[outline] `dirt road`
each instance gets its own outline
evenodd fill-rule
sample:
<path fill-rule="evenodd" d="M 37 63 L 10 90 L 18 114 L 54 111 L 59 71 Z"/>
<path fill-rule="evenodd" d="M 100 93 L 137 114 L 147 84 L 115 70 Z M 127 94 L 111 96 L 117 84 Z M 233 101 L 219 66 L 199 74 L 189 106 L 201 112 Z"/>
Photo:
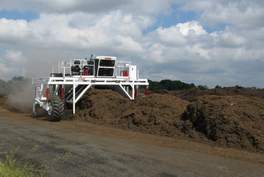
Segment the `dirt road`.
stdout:
<path fill-rule="evenodd" d="M 26 115 L 12 113 L 0 108 L 0 157 L 3 157 L 3 153 L 15 149 L 19 160 L 26 161 L 30 161 L 36 164 L 46 171 L 46 176 L 63 177 L 73 177 L 104 176 L 108 177 L 121 176 L 136 176 L 141 177 L 145 176 L 164 177 L 244 177 L 259 177 L 264 176 L 264 155 L 240 151 L 232 149 L 217 148 L 202 144 L 143 134 L 98 126 L 79 121 L 63 121 L 54 123 L 43 120 L 35 120 Z"/>

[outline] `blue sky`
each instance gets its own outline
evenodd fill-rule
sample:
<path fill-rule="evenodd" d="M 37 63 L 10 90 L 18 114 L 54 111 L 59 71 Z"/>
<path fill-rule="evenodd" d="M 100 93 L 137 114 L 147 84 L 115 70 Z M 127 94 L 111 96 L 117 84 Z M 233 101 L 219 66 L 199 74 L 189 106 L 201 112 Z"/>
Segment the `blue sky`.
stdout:
<path fill-rule="evenodd" d="M 39 13 L 31 11 L 26 11 L 10 10 L 1 10 L 0 13 L 0 18 L 14 19 L 15 20 L 22 19 L 30 21 L 31 20 L 39 18 Z"/>
<path fill-rule="evenodd" d="M 158 14 L 153 25 L 148 28 L 147 31 L 148 32 L 152 31 L 159 27 L 169 27 L 178 23 L 182 23 L 194 20 L 196 20 L 199 18 L 200 14 L 196 12 L 185 10 L 180 8 L 178 4 L 177 5 L 173 5 L 169 11 L 165 13 Z"/>
<path fill-rule="evenodd" d="M 264 2 L 257 0 L 250 1 L 238 0 L 206 0 L 200 1 L 192 0 L 188 1 L 174 0 L 132 0 L 89 0 L 85 1 L 81 0 L 49 0 L 45 1 L 23 0 L 2 0 L 0 10 L 0 78 L 11 77 L 18 68 L 24 67 L 26 76 L 45 76 L 53 63 L 62 58 L 85 57 L 91 53 L 98 55 L 115 55 L 120 58 L 130 60 L 139 65 L 141 76 L 154 80 L 170 78 L 208 86 L 222 85 L 226 86 L 237 85 L 264 87 L 264 72 L 263 67 L 264 54 L 263 50 L 264 44 Z M 41 69 L 36 69 L 35 65 L 42 65 Z"/>

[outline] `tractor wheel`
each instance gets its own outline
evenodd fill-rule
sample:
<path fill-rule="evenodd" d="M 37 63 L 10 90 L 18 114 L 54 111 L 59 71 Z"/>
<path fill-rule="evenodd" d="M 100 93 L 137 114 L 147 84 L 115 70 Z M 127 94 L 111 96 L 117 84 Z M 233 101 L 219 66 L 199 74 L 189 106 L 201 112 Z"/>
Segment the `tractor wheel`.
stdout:
<path fill-rule="evenodd" d="M 64 103 L 58 96 L 54 96 L 53 98 L 52 96 L 51 103 L 51 112 L 49 116 L 49 120 L 52 121 L 60 121 L 64 115 Z"/>

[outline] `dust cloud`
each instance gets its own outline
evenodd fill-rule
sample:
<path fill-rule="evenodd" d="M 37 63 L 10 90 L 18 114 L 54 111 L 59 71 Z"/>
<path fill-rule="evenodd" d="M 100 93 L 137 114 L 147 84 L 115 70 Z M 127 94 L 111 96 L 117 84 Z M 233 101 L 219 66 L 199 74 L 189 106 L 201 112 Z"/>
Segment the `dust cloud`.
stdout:
<path fill-rule="evenodd" d="M 7 97 L 6 105 L 8 109 L 10 109 L 14 111 L 27 113 L 31 112 L 33 96 L 32 91 L 32 81 L 29 79 L 19 79 L 17 80 L 12 80 L 9 85 L 9 93 Z"/>

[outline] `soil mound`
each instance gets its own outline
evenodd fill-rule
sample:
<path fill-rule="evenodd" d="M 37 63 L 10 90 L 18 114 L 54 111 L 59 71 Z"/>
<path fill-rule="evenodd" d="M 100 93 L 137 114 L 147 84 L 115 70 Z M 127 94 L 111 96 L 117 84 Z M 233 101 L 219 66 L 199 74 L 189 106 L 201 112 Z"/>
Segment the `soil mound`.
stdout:
<path fill-rule="evenodd" d="M 247 149 L 247 150 L 264 152 L 264 99 L 261 92 L 257 91 L 252 95 L 245 92 L 242 96 L 241 92 L 236 94 L 232 91 L 224 92 L 203 92 L 195 90 L 189 90 L 176 95 L 171 93 L 153 93 L 145 97 L 138 97 L 135 101 L 131 101 L 127 98 L 114 91 L 106 89 L 92 89 L 83 97 L 77 105 L 77 110 L 74 118 L 84 120 L 92 123 L 147 133 L 164 136 L 175 137 L 189 137 L 196 141 L 210 143 L 222 146 Z M 29 110 L 24 101 L 19 102 L 7 97 L 0 97 L 0 105 L 11 110 L 20 111 Z M 23 107 L 23 109 L 17 109 Z"/>
<path fill-rule="evenodd" d="M 197 98 L 203 96 L 209 95 L 228 96 L 233 96 L 238 95 L 250 97 L 255 97 L 264 98 L 264 89 L 248 88 L 246 88 L 237 86 L 235 87 L 228 87 L 220 88 L 208 89 L 202 90 L 198 88 L 194 88 L 190 89 L 175 91 L 166 91 L 168 92 L 163 91 L 164 94 L 168 93 L 174 95 L 175 95 L 181 98 L 189 101 L 193 101 Z"/>
<path fill-rule="evenodd" d="M 76 118 L 86 120 L 93 123 L 100 124 L 108 125 L 120 128 L 126 129 L 130 129 L 138 131 L 166 136 L 175 136 L 181 134 L 180 130 L 177 126 L 181 120 L 181 117 L 188 104 L 188 102 L 181 99 L 175 96 L 170 95 L 156 94 L 152 94 L 147 97 L 139 97 L 133 102 L 122 96 L 118 93 L 110 90 L 90 90 L 86 97 L 80 101 L 79 106 L 79 110 L 77 112 Z"/>
<path fill-rule="evenodd" d="M 187 108 L 183 116 L 183 126 L 182 131 L 192 137 L 197 137 L 197 131 L 200 136 L 222 145 L 232 147 L 244 148 L 250 150 L 257 150 L 264 151 L 264 101 L 262 98 L 241 96 L 240 95 L 232 96 L 225 96 L 208 95 L 204 96 L 198 97 L 196 101 L 187 106 Z"/>
<path fill-rule="evenodd" d="M 171 94 L 160 94 L 154 93 L 146 97 L 138 97 L 135 101 L 131 101 L 116 92 L 109 90 L 99 90 L 93 89 L 80 101 L 75 118 L 85 120 L 92 123 L 133 130 L 158 135 L 174 137 L 189 137 L 197 141 L 211 143 L 223 146 L 247 149 L 253 151 L 264 151 L 264 98 L 237 95 L 231 96 L 208 95 L 198 96 L 191 103 Z"/>

